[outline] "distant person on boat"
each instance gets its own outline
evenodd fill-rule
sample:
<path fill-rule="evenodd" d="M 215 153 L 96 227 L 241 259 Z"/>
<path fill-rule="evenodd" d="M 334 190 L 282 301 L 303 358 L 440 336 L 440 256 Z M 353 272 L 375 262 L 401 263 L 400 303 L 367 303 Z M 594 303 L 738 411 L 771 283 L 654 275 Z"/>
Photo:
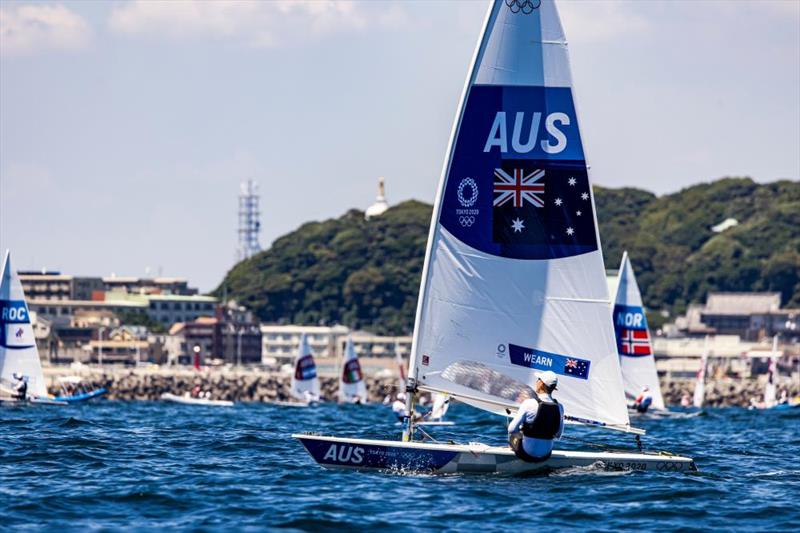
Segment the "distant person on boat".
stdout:
<path fill-rule="evenodd" d="M 406 414 L 406 405 L 405 403 L 406 397 L 405 393 L 401 392 L 397 394 L 395 401 L 392 404 L 392 410 L 395 415 L 399 421 L 403 421 Z"/>
<path fill-rule="evenodd" d="M 303 397 L 305 402 L 310 404 L 319 402 L 320 398 L 319 396 L 308 390 L 307 390 L 303 392 Z"/>
<path fill-rule="evenodd" d="M 18 400 L 22 401 L 26 400 L 27 396 L 28 385 L 26 380 L 23 378 L 25 377 L 14 372 L 13 377 L 17 382 L 14 387 L 15 393 L 14 398 Z"/>
<path fill-rule="evenodd" d="M 684 407 L 690 407 L 692 404 L 692 399 L 689 395 L 688 393 L 684 393 L 682 397 L 681 398 L 681 406 Z"/>
<path fill-rule="evenodd" d="M 642 390 L 639 396 L 635 399 L 634 403 L 634 407 L 638 413 L 646 413 L 653 401 L 653 397 L 648 386 L 645 385 Z"/>
<path fill-rule="evenodd" d="M 535 396 L 522 402 L 516 415 L 508 426 L 509 440 L 511 447 L 520 459 L 530 462 L 538 462 L 547 460 L 552 452 L 554 440 L 560 439 L 563 431 L 564 423 L 564 415 L 563 406 L 552 397 L 559 380 L 553 371 L 546 371 L 537 375 L 537 381 L 535 385 Z"/>

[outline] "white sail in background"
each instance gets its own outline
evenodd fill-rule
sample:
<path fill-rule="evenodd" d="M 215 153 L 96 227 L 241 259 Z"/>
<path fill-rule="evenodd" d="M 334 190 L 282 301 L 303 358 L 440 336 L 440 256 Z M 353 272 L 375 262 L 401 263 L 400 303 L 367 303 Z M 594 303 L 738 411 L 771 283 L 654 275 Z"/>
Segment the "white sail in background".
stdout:
<path fill-rule="evenodd" d="M 351 337 L 348 336 L 342 361 L 342 365 L 340 370 L 338 398 L 340 402 L 349 403 L 356 401 L 363 403 L 367 403 L 367 393 L 366 384 L 356 351 Z"/>
<path fill-rule="evenodd" d="M 405 392 L 407 378 L 406 371 L 406 366 L 400 353 L 396 342 L 395 345 L 395 363 L 397 368 L 398 374 L 398 392 Z"/>
<path fill-rule="evenodd" d="M 709 352 L 709 338 L 707 334 L 704 341 L 704 349 L 701 358 L 701 364 L 697 374 L 693 398 L 693 405 L 697 408 L 702 408 L 704 404 L 705 390 L 705 377 Z"/>
<path fill-rule="evenodd" d="M 290 393 L 294 398 L 306 402 L 309 398 L 307 393 L 311 394 L 313 399 L 319 399 L 320 391 L 320 383 L 317 374 L 317 368 L 307 338 L 305 334 L 301 334 L 298 350 L 291 382 Z"/>
<path fill-rule="evenodd" d="M 641 294 L 627 252 L 624 251 L 619 271 L 613 310 L 613 320 L 625 394 L 629 400 L 633 400 L 647 387 L 653 399 L 652 408 L 664 410 L 665 406 L 657 373 L 647 321 L 643 308 Z"/>
<path fill-rule="evenodd" d="M 765 407 L 772 407 L 777 404 L 776 385 L 778 351 L 777 347 L 778 337 L 776 334 L 773 338 L 773 342 L 772 351 L 769 362 L 767 382 L 765 386 L 764 397 L 764 401 Z"/>
<path fill-rule="evenodd" d="M 573 99 L 566 41 L 553 0 L 527 2 L 496 0 L 491 6 L 461 101 L 434 206 L 416 320 L 410 370 L 422 390 L 445 392 L 463 401 L 500 414 L 532 396 L 537 372 L 550 369 L 559 375 L 557 399 L 564 405 L 567 419 L 622 429 L 630 427 L 613 332 L 609 319 L 609 299 L 591 187 Z"/>
<path fill-rule="evenodd" d="M 12 390 L 17 381 L 13 374 L 21 375 L 28 383 L 27 395 L 37 397 L 47 397 L 47 391 L 29 312 L 20 280 L 11 263 L 10 251 L 6 251 L 0 275 L 0 388 L 5 394 Z"/>
<path fill-rule="evenodd" d="M 432 421 L 439 421 L 443 419 L 447 412 L 450 404 L 448 395 L 440 393 L 435 393 L 433 396 L 432 408 L 430 413 L 427 418 Z"/>

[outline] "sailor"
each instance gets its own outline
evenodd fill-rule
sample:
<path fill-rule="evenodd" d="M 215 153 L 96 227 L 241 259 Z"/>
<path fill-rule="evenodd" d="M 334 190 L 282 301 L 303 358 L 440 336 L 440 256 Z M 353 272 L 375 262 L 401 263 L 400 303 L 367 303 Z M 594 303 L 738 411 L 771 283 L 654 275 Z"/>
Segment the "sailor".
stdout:
<path fill-rule="evenodd" d="M 320 399 L 318 395 L 309 390 L 305 390 L 303 393 L 303 397 L 305 402 L 310 404 L 313 403 L 319 402 L 319 398 Z"/>
<path fill-rule="evenodd" d="M 558 379 L 555 373 L 550 370 L 537 374 L 537 381 L 535 385 L 535 396 L 522 402 L 516 415 L 508 427 L 509 441 L 518 458 L 531 462 L 538 462 L 547 460 L 551 455 L 554 440 L 560 439 L 563 431 L 564 421 L 564 415 L 563 406 L 551 397 L 558 384 Z"/>
<path fill-rule="evenodd" d="M 397 395 L 395 400 L 392 405 L 392 410 L 397 419 L 402 422 L 406 414 L 406 407 L 405 403 L 406 397 L 405 393 L 401 392 L 397 394 Z"/>
<path fill-rule="evenodd" d="M 14 387 L 15 393 L 14 398 L 18 400 L 23 401 L 27 398 L 27 392 L 28 386 L 27 382 L 22 375 L 15 373 L 14 372 L 13 377 L 17 382 Z"/>
<path fill-rule="evenodd" d="M 642 390 L 639 396 L 635 399 L 634 406 L 637 412 L 642 413 L 646 413 L 653 400 L 649 387 L 646 384 L 642 389 Z"/>

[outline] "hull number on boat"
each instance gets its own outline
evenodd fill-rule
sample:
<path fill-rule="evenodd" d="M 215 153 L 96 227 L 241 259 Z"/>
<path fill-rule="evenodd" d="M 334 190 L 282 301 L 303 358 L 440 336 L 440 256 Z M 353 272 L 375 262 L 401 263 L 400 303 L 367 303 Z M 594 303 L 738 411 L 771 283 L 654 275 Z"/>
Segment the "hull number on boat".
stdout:
<path fill-rule="evenodd" d="M 339 463 L 356 464 L 361 464 L 363 461 L 365 452 L 364 448 L 349 445 L 339 444 L 341 445 L 332 444 L 324 455 L 323 460 Z"/>
<path fill-rule="evenodd" d="M 646 471 L 647 467 L 646 463 L 641 462 L 615 461 L 606 461 L 604 464 L 605 470 L 610 471 L 628 470 L 631 471 Z"/>

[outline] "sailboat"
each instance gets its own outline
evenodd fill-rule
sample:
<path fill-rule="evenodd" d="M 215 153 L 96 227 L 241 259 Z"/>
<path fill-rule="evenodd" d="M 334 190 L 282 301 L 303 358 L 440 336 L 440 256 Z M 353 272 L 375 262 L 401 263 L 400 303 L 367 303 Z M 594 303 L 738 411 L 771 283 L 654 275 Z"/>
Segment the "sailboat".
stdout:
<path fill-rule="evenodd" d="M 705 392 L 705 376 L 707 368 L 709 351 L 709 338 L 707 334 L 704 341 L 704 349 L 701 358 L 700 368 L 697 373 L 695 387 L 693 397 L 693 406 L 699 409 L 704 406 Z"/>
<path fill-rule="evenodd" d="M 421 421 L 416 422 L 417 425 L 422 426 L 452 426 L 456 424 L 452 421 L 443 420 L 449 408 L 451 398 L 450 400 L 449 395 L 437 392 L 433 394 L 433 398 L 431 411 L 428 412 Z"/>
<path fill-rule="evenodd" d="M 338 399 L 340 403 L 355 403 L 364 404 L 368 401 L 366 384 L 356 351 L 351 336 L 348 336 L 346 343 L 339 376 L 339 382 Z"/>
<path fill-rule="evenodd" d="M 421 392 L 444 393 L 460 401 L 501 416 L 512 414 L 523 400 L 533 397 L 537 371 L 550 370 L 560 375 L 557 399 L 564 407 L 567 422 L 643 435 L 630 425 L 609 313 L 610 305 L 590 183 L 573 100 L 566 41 L 553 0 L 494 0 L 490 5 L 460 103 L 434 205 L 421 283 L 407 381 L 407 412 L 401 441 L 294 434 L 318 464 L 330 468 L 449 473 L 516 473 L 600 464 L 605 469 L 676 471 L 695 469 L 693 459 L 665 454 L 554 450 L 548 460 L 534 464 L 519 459 L 509 447 L 476 443 L 462 444 L 418 441 L 414 418 L 415 400 Z"/>
<path fill-rule="evenodd" d="M 49 398 L 27 305 L 21 283 L 17 273 L 12 267 L 10 251 L 6 251 L 0 274 L 0 402 L 17 404 L 32 403 L 58 405 L 67 405 L 67 403 Z M 23 398 L 16 390 L 21 381 L 25 383 L 27 389 Z"/>
<path fill-rule="evenodd" d="M 276 401 L 271 403 L 275 405 L 297 407 L 306 407 L 320 402 L 320 382 L 317 373 L 317 368 L 315 362 L 306 334 L 304 332 L 300 337 L 299 344 L 292 375 L 289 393 L 292 400 L 288 401 Z"/>
<path fill-rule="evenodd" d="M 651 409 L 658 411 L 667 412 L 661 391 L 646 316 L 644 312 L 641 295 L 627 251 L 624 251 L 619 271 L 613 310 L 613 321 L 625 396 L 631 403 L 646 387 L 652 397 Z"/>

